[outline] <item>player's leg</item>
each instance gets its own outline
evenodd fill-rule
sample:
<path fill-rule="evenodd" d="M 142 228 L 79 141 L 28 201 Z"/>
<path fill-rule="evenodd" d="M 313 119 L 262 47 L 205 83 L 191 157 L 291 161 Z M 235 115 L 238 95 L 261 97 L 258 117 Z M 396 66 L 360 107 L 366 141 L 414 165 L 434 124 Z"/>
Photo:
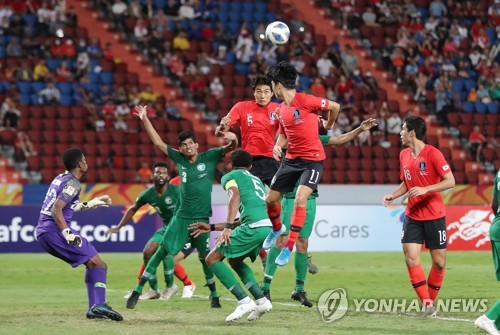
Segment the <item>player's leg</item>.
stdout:
<path fill-rule="evenodd" d="M 422 245 L 425 239 L 425 235 L 423 226 L 423 222 L 416 221 L 406 216 L 403 225 L 402 238 L 401 238 L 405 260 L 411 284 L 417 295 L 422 303 L 423 308 L 431 307 L 432 303 L 429 296 L 425 273 L 420 263 L 420 256 Z"/>
<path fill-rule="evenodd" d="M 174 260 L 175 264 L 174 269 L 174 274 L 179 280 L 183 282 L 184 287 L 183 290 L 182 298 L 191 298 L 193 295 L 196 288 L 195 283 L 191 280 L 182 264 L 180 264 L 180 261 L 188 257 L 192 253 L 193 249 L 190 243 L 186 243 L 184 247 L 180 252 L 175 255 Z"/>
<path fill-rule="evenodd" d="M 216 287 L 215 279 L 213 270 L 207 264 L 205 260 L 210 251 L 209 249 L 210 245 L 210 233 L 204 233 L 197 237 L 190 240 L 194 248 L 198 249 L 198 255 L 204 274 L 206 281 L 206 286 L 208 286 L 210 292 L 211 308 L 219 308 L 221 307 L 218 293 Z"/>
<path fill-rule="evenodd" d="M 474 323 L 476 328 L 479 328 L 485 331 L 489 334 L 498 334 L 498 321 L 500 321 L 500 300 L 495 303 L 496 304 L 490 308 L 487 312 L 476 319 Z"/>
<path fill-rule="evenodd" d="M 154 254 L 158 248 L 162 238 L 163 234 L 156 236 L 158 232 L 153 235 L 153 236 L 146 244 L 143 250 L 143 261 L 145 265 L 145 272 L 147 265 Z M 160 291 L 158 285 L 158 280 L 155 271 L 148 280 L 149 286 L 150 284 L 151 289 L 140 296 L 140 300 L 158 299 L 160 296 Z"/>
<path fill-rule="evenodd" d="M 297 301 L 301 302 L 301 304 L 307 307 L 312 307 L 312 303 L 307 298 L 307 294 L 304 289 L 307 274 L 308 260 L 308 241 L 313 228 L 316 212 L 316 202 L 315 198 L 312 198 L 307 201 L 307 215 L 306 220 L 297 240 L 295 257 L 294 262 L 296 274 L 296 283 L 295 288 L 291 295 L 291 298 Z"/>
<path fill-rule="evenodd" d="M 430 253 L 432 261 L 432 266 L 427 280 L 429 296 L 433 303 L 434 302 L 441 288 L 445 273 L 446 255 L 447 242 L 446 235 L 446 230 L 445 217 L 439 219 L 425 222 L 424 225 L 426 247 L 430 249 Z"/>
<path fill-rule="evenodd" d="M 145 284 L 147 283 L 152 276 L 156 276 L 156 272 L 159 265 L 162 261 L 167 255 L 167 252 L 163 245 L 160 245 L 156 251 L 150 259 L 143 274 L 140 279 L 139 282 L 132 292 L 131 296 L 127 299 L 126 306 L 129 309 L 133 309 L 137 303 L 137 302 Z M 173 283 L 173 277 L 172 280 Z"/>

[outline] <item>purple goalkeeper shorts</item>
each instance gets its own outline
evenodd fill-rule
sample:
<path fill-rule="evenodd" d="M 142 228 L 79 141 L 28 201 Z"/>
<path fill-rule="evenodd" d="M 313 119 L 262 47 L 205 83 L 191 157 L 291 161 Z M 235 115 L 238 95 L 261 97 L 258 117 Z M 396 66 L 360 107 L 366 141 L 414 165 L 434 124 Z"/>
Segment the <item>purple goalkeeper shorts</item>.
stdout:
<path fill-rule="evenodd" d="M 39 244 L 46 252 L 68 263 L 73 267 L 76 267 L 87 262 L 98 253 L 97 252 L 93 245 L 86 239 L 82 237 L 82 245 L 81 247 L 74 245 L 69 245 L 61 232 L 57 231 L 58 232 L 46 232 L 38 236 L 37 240 Z"/>

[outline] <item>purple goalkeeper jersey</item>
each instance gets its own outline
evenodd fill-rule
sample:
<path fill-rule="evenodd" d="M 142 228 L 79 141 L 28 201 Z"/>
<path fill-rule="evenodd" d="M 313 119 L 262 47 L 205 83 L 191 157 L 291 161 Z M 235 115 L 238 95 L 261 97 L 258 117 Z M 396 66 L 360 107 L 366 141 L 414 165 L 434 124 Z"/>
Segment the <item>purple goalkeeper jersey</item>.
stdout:
<path fill-rule="evenodd" d="M 48 190 L 41 209 L 37 227 L 36 228 L 36 237 L 46 232 L 60 231 L 60 229 L 57 225 L 51 213 L 52 208 L 56 201 L 60 199 L 64 201 L 66 204 L 62 211 L 65 220 L 69 227 L 74 211 L 74 207 L 79 199 L 81 189 L 81 185 L 78 179 L 76 179 L 74 175 L 68 172 L 60 174 L 52 181 Z"/>

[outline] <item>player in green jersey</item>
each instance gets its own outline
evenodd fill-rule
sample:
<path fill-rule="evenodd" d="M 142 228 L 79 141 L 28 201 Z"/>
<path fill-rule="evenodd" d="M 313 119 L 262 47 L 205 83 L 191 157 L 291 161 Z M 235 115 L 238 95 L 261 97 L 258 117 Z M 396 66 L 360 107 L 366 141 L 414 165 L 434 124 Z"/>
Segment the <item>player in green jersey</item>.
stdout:
<path fill-rule="evenodd" d="M 263 242 L 272 229 L 272 225 L 267 213 L 265 201 L 265 186 L 259 178 L 253 175 L 249 171 L 252 166 L 252 157 L 250 153 L 244 150 L 238 149 L 231 154 L 231 162 L 234 169 L 222 177 L 221 183 L 224 189 L 228 192 L 229 198 L 227 222 L 223 231 L 217 238 L 217 245 L 206 258 L 206 262 L 223 284 L 238 300 L 237 307 L 225 320 L 229 322 L 237 320 L 247 313 L 251 313 L 248 317 L 249 321 L 255 320 L 265 313 L 272 310 L 272 304 L 264 295 L 256 280 L 252 270 L 243 260 L 248 256 L 253 263 L 260 252 Z M 255 302 L 249 298 L 228 266 L 223 261 L 226 257 L 230 265 L 255 299 Z M 205 231 L 209 229 L 207 224 L 198 223 L 196 229 Z M 239 210 L 240 214 L 240 222 L 238 227 L 232 226 Z"/>
<path fill-rule="evenodd" d="M 495 177 L 493 187 L 493 195 L 491 205 L 492 210 L 495 215 L 489 230 L 495 270 L 497 281 L 500 281 L 500 210 L 499 212 L 500 204 L 500 170 L 498 170 Z M 489 309 L 486 313 L 475 320 L 475 326 L 485 331 L 489 334 L 499 334 L 498 329 L 500 326 L 500 300 L 498 300 L 493 307 Z"/>
<path fill-rule="evenodd" d="M 180 199 L 180 187 L 169 183 L 168 166 L 166 162 L 159 162 L 154 164 L 152 178 L 154 186 L 142 192 L 131 207 L 127 210 L 117 226 L 110 228 L 105 232 L 105 236 L 118 233 L 132 218 L 137 211 L 145 204 L 151 205 L 159 215 L 163 222 L 163 226 L 157 231 L 153 235 L 145 246 L 143 252 L 143 258 L 144 262 L 139 273 L 141 277 L 145 267 L 158 248 L 168 225 L 175 212 L 178 207 Z M 194 294 L 195 284 L 190 280 L 181 264 L 176 264 L 176 274 L 181 273 L 185 275 L 177 277 L 184 283 L 183 298 L 190 298 Z M 158 286 L 158 282 L 155 274 L 149 278 L 150 290 L 140 296 L 140 300 L 155 299 L 162 299 Z M 189 255 L 192 250 L 188 244 L 185 248 L 174 257 L 174 262 L 177 263 Z M 164 266 L 168 262 L 168 258 L 163 260 Z M 124 297 L 128 299 L 130 294 Z M 173 257 L 169 255 L 166 257 Z"/>
<path fill-rule="evenodd" d="M 158 249 L 159 256 L 164 253 L 174 255 L 178 253 L 190 239 L 188 227 L 191 223 L 200 222 L 208 222 L 212 214 L 211 201 L 212 184 L 217 164 L 223 156 L 237 147 L 238 141 L 234 133 L 227 132 L 223 137 L 231 142 L 222 147 L 214 148 L 198 154 L 198 145 L 194 133 L 190 131 L 184 131 L 179 134 L 178 139 L 179 151 L 173 148 L 164 142 L 154 128 L 147 116 L 147 106 L 136 106 L 136 115 L 142 120 L 147 132 L 155 146 L 171 158 L 177 165 L 181 181 L 181 197 L 180 206 L 167 229 L 161 244 L 163 248 Z M 211 307 L 220 308 L 220 303 L 215 284 L 215 279 L 212 271 L 204 261 L 209 252 L 209 232 L 191 239 L 191 243 L 198 251 L 199 259 L 202 265 L 206 281 L 210 291 Z M 173 262 L 167 265 L 167 291 L 166 299 L 172 296 L 179 290 L 173 282 Z M 141 289 L 138 285 L 127 302 L 127 308 L 135 308 Z M 155 264 L 148 264 L 144 275 L 149 276 Z"/>
<path fill-rule="evenodd" d="M 303 305 L 308 307 L 312 307 L 312 303 L 307 299 L 307 295 L 304 288 L 307 271 L 307 256 L 308 240 L 311 234 L 314 223 L 316 211 L 316 199 L 318 196 L 318 192 L 313 192 L 307 200 L 306 207 L 306 220 L 297 240 L 295 258 L 296 283 L 295 290 L 291 293 L 291 298 L 298 301 Z M 270 292 L 270 285 L 277 267 L 275 261 L 281 250 L 286 242 L 288 233 L 290 226 L 290 221 L 294 205 L 295 196 L 298 184 L 292 192 L 287 193 L 282 197 L 281 204 L 282 208 L 281 215 L 281 223 L 286 226 L 286 232 L 279 237 L 274 245 L 268 252 L 268 256 L 262 289 L 266 297 L 271 301 Z M 341 145 L 353 140 L 364 131 L 367 131 L 377 125 L 376 120 L 371 118 L 362 122 L 359 127 L 345 134 L 338 136 L 333 136 L 321 135 L 320 139 L 323 146 L 330 146 Z M 286 140 L 279 138 L 277 144 L 286 147 Z"/>

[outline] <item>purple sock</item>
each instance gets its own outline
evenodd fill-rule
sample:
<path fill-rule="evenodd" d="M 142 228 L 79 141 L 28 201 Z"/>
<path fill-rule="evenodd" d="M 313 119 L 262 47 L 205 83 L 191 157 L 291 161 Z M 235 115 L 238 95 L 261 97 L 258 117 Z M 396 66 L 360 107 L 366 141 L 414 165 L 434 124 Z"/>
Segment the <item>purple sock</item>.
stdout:
<path fill-rule="evenodd" d="M 90 275 L 91 270 L 88 268 L 86 268 L 85 275 L 85 282 L 87 290 L 88 299 L 89 303 L 89 308 L 91 308 L 95 303 L 94 285 L 92 280 L 91 279 L 91 273 Z"/>
<path fill-rule="evenodd" d="M 103 268 L 96 268 L 89 271 L 90 279 L 93 284 L 93 288 L 95 299 L 95 303 L 100 305 L 105 304 L 106 300 L 106 270 Z"/>

